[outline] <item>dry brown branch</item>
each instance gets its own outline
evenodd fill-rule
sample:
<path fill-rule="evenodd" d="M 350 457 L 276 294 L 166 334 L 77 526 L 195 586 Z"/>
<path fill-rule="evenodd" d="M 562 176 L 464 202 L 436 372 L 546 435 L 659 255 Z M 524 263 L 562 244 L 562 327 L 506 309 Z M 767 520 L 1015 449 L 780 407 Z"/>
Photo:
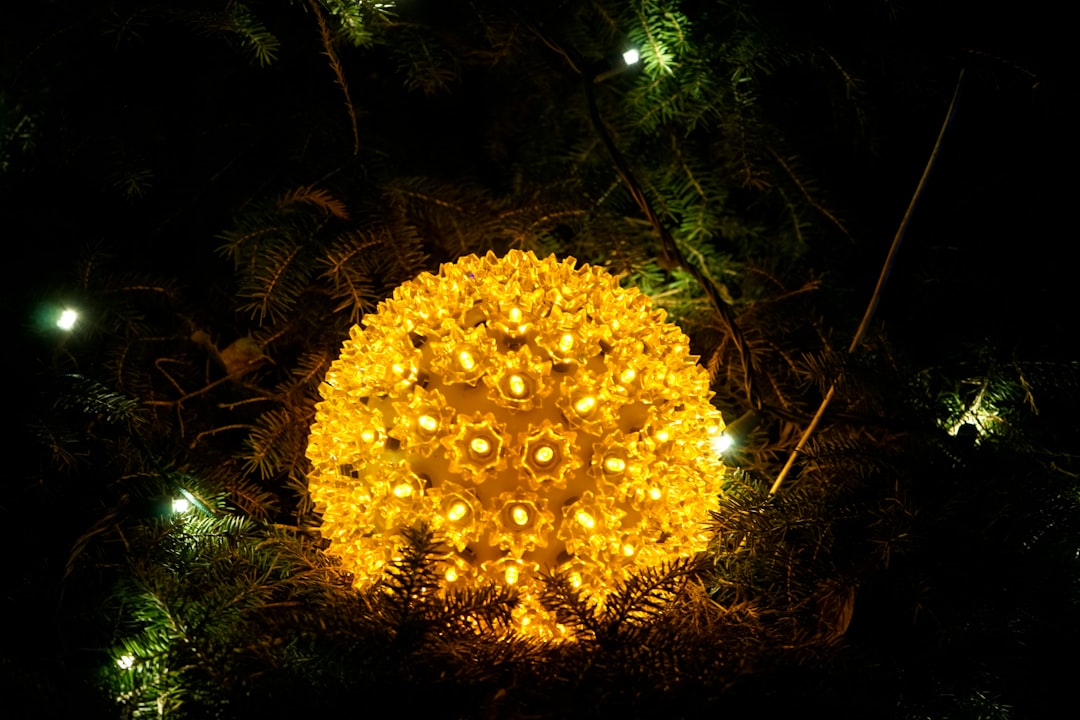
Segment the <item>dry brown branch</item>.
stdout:
<path fill-rule="evenodd" d="M 359 155 L 359 138 L 357 114 L 349 92 L 343 68 L 333 48 L 332 37 L 327 23 L 323 14 L 319 8 L 316 0 L 309 0 L 309 5 L 315 14 L 319 27 L 321 38 L 327 58 L 345 98 L 346 106 L 350 119 L 354 142 L 353 155 Z"/>

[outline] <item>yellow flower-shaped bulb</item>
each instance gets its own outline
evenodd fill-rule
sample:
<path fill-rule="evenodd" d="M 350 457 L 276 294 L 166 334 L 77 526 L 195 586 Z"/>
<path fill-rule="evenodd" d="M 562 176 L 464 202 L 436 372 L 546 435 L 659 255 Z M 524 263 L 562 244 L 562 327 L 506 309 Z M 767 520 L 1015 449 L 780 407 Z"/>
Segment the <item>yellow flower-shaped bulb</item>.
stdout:
<path fill-rule="evenodd" d="M 537 602 L 537 574 L 559 572 L 598 603 L 632 572 L 706 550 L 708 514 L 723 489 L 724 471 L 711 442 L 724 426 L 710 399 L 707 375 L 690 353 L 687 339 L 639 290 L 620 288 L 615 278 L 598 268 L 512 250 L 507 256 L 467 257 L 405 284 L 353 330 L 322 384 L 308 449 L 310 494 L 323 518 L 323 534 L 361 588 L 374 583 L 399 551 L 402 528 L 426 523 L 438 532 L 447 549 L 443 572 L 447 585 L 494 583 L 517 587 L 522 601 L 515 616 L 520 629 L 556 638 L 561 630 Z"/>

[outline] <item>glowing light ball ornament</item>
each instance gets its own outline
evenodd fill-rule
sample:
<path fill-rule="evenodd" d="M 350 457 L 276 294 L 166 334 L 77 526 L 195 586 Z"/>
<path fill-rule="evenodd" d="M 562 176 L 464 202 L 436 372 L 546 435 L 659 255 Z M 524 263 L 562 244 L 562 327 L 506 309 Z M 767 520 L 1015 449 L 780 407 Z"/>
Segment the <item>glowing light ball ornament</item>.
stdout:
<path fill-rule="evenodd" d="M 494 583 L 518 586 L 522 600 L 515 617 L 519 627 L 557 635 L 558 629 L 536 600 L 538 572 L 562 572 L 589 597 L 599 602 L 633 571 L 702 552 L 710 539 L 705 525 L 725 476 L 712 444 L 724 427 L 711 403 L 707 375 L 689 352 L 687 337 L 640 291 L 620 288 L 615 278 L 599 268 L 513 251 L 503 258 L 470 256 L 404 284 L 353 330 L 324 381 L 308 448 L 310 493 L 323 518 L 322 532 L 361 588 L 372 585 L 400 551 L 403 528 L 425 523 L 437 529 L 448 550 L 443 569 L 446 585 Z"/>

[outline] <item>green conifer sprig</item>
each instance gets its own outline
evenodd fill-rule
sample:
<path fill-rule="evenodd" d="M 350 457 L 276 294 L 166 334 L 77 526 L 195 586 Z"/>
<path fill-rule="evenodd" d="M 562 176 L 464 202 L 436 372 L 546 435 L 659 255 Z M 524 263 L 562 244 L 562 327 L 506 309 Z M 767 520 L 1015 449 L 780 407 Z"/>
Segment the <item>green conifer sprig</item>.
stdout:
<path fill-rule="evenodd" d="M 124 426 L 133 431 L 139 424 L 146 421 L 141 412 L 140 403 L 133 398 L 117 392 L 90 378 L 76 374 L 68 374 L 60 377 L 53 407 L 59 411 L 73 410 L 90 419 L 93 424 L 101 423 Z"/>
<path fill-rule="evenodd" d="M 472 590 L 443 593 L 439 565 L 448 550 L 429 527 L 402 529 L 405 541 L 400 558 L 395 561 L 384 576 L 365 596 L 372 614 L 369 620 L 387 627 L 398 642 L 408 646 L 428 642 L 429 636 L 462 633 L 469 634 L 479 631 L 505 631 L 511 612 L 517 601 L 512 591 L 506 588 L 488 587 Z"/>
<path fill-rule="evenodd" d="M 280 41 L 244 2 L 228 2 L 222 7 L 176 9 L 171 6 L 166 12 L 170 15 L 174 15 L 185 21 L 201 33 L 221 37 L 235 44 L 247 54 L 249 58 L 261 66 L 267 66 L 275 61 L 280 51 Z"/>
<path fill-rule="evenodd" d="M 370 47 L 380 39 L 388 26 L 394 22 L 395 10 L 394 3 L 371 0 L 322 0 L 322 4 L 339 20 L 338 31 L 348 42 L 357 47 Z"/>

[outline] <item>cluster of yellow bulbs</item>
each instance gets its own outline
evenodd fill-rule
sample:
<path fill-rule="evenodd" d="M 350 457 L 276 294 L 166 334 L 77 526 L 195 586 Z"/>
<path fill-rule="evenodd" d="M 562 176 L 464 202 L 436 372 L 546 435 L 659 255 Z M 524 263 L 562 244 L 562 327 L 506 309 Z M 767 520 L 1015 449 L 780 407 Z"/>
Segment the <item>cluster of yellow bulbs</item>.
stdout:
<path fill-rule="evenodd" d="M 516 616 L 517 626 L 551 635 L 560 631 L 536 600 L 537 573 L 561 572 L 588 597 L 599 602 L 633 571 L 703 552 L 710 538 L 705 525 L 723 485 L 724 470 L 712 447 L 724 428 L 718 411 L 711 405 L 708 377 L 690 353 L 686 336 L 638 290 L 620 288 L 615 278 L 599 268 L 513 250 L 503 258 L 469 256 L 404 284 L 353 330 L 322 384 L 308 449 L 310 494 L 323 518 L 322 532 L 359 587 L 369 587 L 400 552 L 403 528 L 424 523 L 434 527 L 448 550 L 442 568 L 447 586 L 490 582 L 518 586 L 521 600 Z"/>

